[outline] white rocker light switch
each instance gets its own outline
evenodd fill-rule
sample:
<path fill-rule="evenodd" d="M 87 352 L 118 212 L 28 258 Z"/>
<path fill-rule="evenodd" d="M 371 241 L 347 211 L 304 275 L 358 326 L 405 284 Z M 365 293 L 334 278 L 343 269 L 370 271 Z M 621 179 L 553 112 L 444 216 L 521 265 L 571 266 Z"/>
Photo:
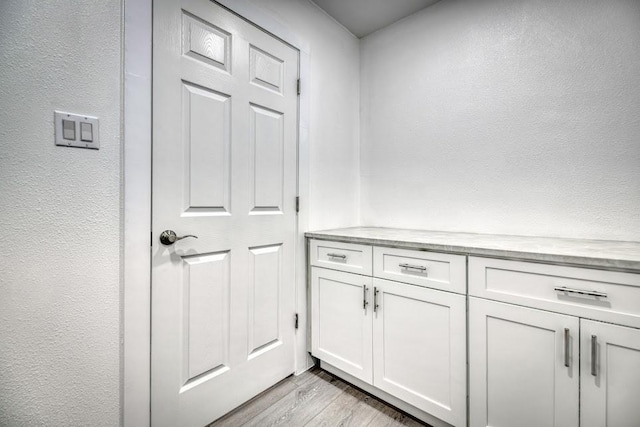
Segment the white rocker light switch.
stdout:
<path fill-rule="evenodd" d="M 71 120 L 67 120 L 63 119 L 62 121 L 63 131 L 63 138 L 66 140 L 75 140 L 75 133 L 76 126 L 75 122 Z"/>
<path fill-rule="evenodd" d="M 91 123 L 81 122 L 80 125 L 81 141 L 88 142 L 92 142 L 93 140 L 93 132 L 92 127 L 93 127 Z"/>

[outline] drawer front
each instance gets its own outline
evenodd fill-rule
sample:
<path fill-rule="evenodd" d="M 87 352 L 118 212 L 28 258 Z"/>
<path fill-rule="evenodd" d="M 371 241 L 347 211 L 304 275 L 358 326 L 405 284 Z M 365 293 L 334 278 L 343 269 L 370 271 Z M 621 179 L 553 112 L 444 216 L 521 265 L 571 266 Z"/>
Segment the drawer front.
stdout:
<path fill-rule="evenodd" d="M 380 247 L 374 247 L 374 276 L 386 279 L 437 289 L 459 293 L 466 294 L 466 264 L 465 256 L 403 249 Z"/>
<path fill-rule="evenodd" d="M 626 273 L 496 259 L 469 257 L 469 295 L 538 308 L 583 317 L 640 327 L 640 274 Z"/>
<path fill-rule="evenodd" d="M 310 261 L 311 265 L 321 267 L 371 276 L 372 272 L 372 248 L 371 246 L 313 239 L 310 242 Z"/>

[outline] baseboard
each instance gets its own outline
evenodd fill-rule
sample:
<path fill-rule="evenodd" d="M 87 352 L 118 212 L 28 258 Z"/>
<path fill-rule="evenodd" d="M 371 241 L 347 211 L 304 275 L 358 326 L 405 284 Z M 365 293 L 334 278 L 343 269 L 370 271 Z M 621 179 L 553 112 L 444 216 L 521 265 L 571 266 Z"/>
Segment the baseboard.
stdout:
<path fill-rule="evenodd" d="M 422 421 L 434 427 L 452 427 L 451 425 L 393 396 L 337 368 L 321 360 L 320 367 L 330 373 L 336 376 L 374 396 L 375 396 Z"/>
<path fill-rule="evenodd" d="M 293 376 L 297 376 L 296 377 L 303 374 L 304 373 L 314 368 L 316 365 L 315 363 L 311 363 L 311 364 L 299 372 L 295 372 L 294 371 Z"/>

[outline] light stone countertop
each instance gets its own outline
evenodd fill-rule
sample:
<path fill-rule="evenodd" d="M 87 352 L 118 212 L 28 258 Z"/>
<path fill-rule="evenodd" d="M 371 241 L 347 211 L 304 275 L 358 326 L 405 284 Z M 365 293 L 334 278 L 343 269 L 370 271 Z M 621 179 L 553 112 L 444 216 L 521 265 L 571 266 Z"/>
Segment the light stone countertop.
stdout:
<path fill-rule="evenodd" d="M 593 268 L 601 268 L 640 272 L 640 242 L 633 242 L 522 236 L 464 233 L 372 227 L 355 227 L 309 232 L 305 233 L 306 237 L 319 239 L 375 245 L 392 246 L 471 255 L 509 258 L 523 260 L 575 265 Z"/>

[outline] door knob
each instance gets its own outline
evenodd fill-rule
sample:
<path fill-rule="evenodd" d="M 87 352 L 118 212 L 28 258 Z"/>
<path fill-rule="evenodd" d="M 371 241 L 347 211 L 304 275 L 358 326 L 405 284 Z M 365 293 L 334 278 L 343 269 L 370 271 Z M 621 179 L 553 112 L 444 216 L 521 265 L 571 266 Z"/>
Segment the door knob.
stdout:
<path fill-rule="evenodd" d="M 160 238 L 160 242 L 164 245 L 169 246 L 173 244 L 177 241 L 187 238 L 192 237 L 197 239 L 198 237 L 194 235 L 177 236 L 175 232 L 172 230 L 166 230 L 161 233 Z"/>

